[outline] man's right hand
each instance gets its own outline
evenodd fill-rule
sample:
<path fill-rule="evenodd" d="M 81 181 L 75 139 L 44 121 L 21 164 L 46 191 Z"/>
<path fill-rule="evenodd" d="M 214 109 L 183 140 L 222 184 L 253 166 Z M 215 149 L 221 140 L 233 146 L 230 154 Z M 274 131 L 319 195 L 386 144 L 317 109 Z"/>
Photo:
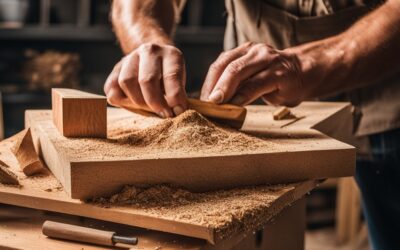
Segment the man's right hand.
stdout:
<path fill-rule="evenodd" d="M 147 43 L 140 46 L 124 57 L 115 66 L 105 83 L 104 90 L 108 101 L 111 105 L 119 107 L 142 109 L 150 109 L 163 118 L 170 117 L 178 115 L 187 109 L 187 98 L 185 90 L 186 77 L 185 62 L 181 51 L 175 47 L 170 45 L 160 45 L 152 43 Z"/>

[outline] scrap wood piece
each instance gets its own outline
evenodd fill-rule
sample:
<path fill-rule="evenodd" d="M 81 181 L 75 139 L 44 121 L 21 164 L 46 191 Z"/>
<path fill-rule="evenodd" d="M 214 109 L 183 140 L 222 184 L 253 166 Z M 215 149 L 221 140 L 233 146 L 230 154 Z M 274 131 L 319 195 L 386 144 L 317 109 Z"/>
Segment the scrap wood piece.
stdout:
<path fill-rule="evenodd" d="M 19 185 L 18 177 L 11 171 L 7 168 L 10 168 L 0 160 L 0 183 L 10 185 Z"/>
<path fill-rule="evenodd" d="M 53 122 L 61 134 L 66 137 L 86 137 L 107 138 L 107 101 L 105 96 L 97 95 L 73 89 L 53 88 L 52 91 L 52 108 Z"/>
<path fill-rule="evenodd" d="M 285 107 L 281 107 L 279 108 L 273 112 L 273 116 L 274 120 L 281 120 L 288 116 L 291 112 L 289 108 Z"/>
<path fill-rule="evenodd" d="M 16 157 L 19 163 L 20 167 L 23 171 L 25 175 L 30 176 L 38 173 L 42 173 L 45 170 L 43 164 L 35 150 L 32 137 L 30 128 L 24 130 L 17 134 L 17 140 L 15 145 L 12 151 Z"/>

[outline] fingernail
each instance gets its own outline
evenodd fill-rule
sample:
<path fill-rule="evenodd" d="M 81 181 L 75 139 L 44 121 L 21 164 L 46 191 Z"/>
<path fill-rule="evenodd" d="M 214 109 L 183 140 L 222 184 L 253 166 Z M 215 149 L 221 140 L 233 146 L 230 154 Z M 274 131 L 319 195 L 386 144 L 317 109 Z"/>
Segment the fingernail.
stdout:
<path fill-rule="evenodd" d="M 184 109 L 179 105 L 178 105 L 174 107 L 173 110 L 174 114 L 177 116 L 184 112 Z"/>
<path fill-rule="evenodd" d="M 165 119 L 166 118 L 174 117 L 173 116 L 173 114 L 171 110 L 164 109 L 163 111 Z"/>
<path fill-rule="evenodd" d="M 157 115 L 162 118 L 165 118 L 164 112 L 163 111 L 159 111 L 158 113 L 157 111 Z"/>
<path fill-rule="evenodd" d="M 218 89 L 214 91 L 210 94 L 210 95 L 208 99 L 210 99 L 208 100 L 215 103 L 219 103 L 223 102 L 224 96 L 223 92 L 219 89 Z"/>
<path fill-rule="evenodd" d="M 242 105 L 245 101 L 245 100 L 244 96 L 240 95 L 236 95 L 231 101 L 232 104 L 237 105 Z"/>

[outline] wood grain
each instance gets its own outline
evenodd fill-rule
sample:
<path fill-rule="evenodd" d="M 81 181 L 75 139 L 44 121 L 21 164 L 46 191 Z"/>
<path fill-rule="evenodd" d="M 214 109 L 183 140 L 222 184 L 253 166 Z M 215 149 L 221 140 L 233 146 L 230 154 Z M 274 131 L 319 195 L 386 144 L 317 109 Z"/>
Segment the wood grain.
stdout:
<path fill-rule="evenodd" d="M 105 96 L 96 95 L 77 90 L 57 88 L 52 88 L 52 106 L 53 120 L 58 130 L 63 136 L 70 137 L 91 137 L 106 138 L 107 134 L 107 110 L 106 112 L 107 102 Z"/>
<path fill-rule="evenodd" d="M 1 162 L 0 163 L 0 183 L 10 185 L 19 185 L 18 177 L 11 171 L 8 168 L 8 167 Z"/>
<path fill-rule="evenodd" d="M 31 133 L 31 129 L 27 128 L 16 135 L 17 141 L 13 149 L 14 154 L 18 161 L 20 167 L 25 174 L 25 175 L 30 176 L 36 174 L 41 173 L 45 170 L 42 162 L 34 148 L 33 139 Z"/>
<path fill-rule="evenodd" d="M 322 123 L 328 118 L 331 122 L 327 125 L 344 120 L 351 116 L 349 103 L 305 103 L 291 110 L 296 116 L 305 116 L 305 118 L 282 128 L 286 124 L 293 121 L 289 119 L 275 121 L 272 116 L 273 107 L 265 106 L 247 106 L 248 113 L 242 131 L 254 134 L 267 140 L 277 146 L 266 149 L 263 153 L 245 152 L 233 155 L 228 153 L 223 153 L 212 155 L 196 156 L 188 154 L 178 156 L 170 154 L 167 158 L 156 155 L 152 157 L 143 157 L 139 155 L 128 155 L 121 157 L 98 158 L 104 153 L 96 149 L 97 140 L 84 139 L 86 143 L 93 143 L 93 157 L 76 159 L 75 155 L 69 155 L 67 149 L 63 147 L 67 139 L 60 137 L 50 121 L 51 117 L 47 111 L 26 111 L 26 118 L 27 124 L 35 128 L 35 138 L 39 138 L 44 159 L 51 170 L 60 181 L 72 198 L 85 198 L 112 194 L 126 184 L 143 185 L 166 183 L 184 187 L 192 191 L 203 191 L 269 183 L 276 184 L 300 181 L 304 180 L 346 176 L 353 176 L 355 164 L 355 149 L 351 146 L 336 140 L 316 130 L 314 126 L 323 131 L 327 126 Z M 132 119 L 132 124 L 137 124 L 149 118 L 120 109 L 108 109 L 109 125 L 122 119 Z M 81 150 L 86 150 L 83 144 Z"/>
<path fill-rule="evenodd" d="M 107 246 L 113 246 L 115 245 L 112 238 L 115 233 L 116 232 L 95 229 L 68 224 L 51 221 L 45 221 L 42 227 L 43 234 L 49 237 L 55 238 L 75 241 L 95 244 Z"/>
<path fill-rule="evenodd" d="M 91 203 L 86 203 L 80 200 L 70 198 L 66 192 L 59 188 L 58 182 L 52 174 L 48 173 L 47 175 L 38 176 L 34 178 L 21 178 L 20 183 L 22 187 L 13 187 L 0 184 L 0 203 L 8 204 L 80 216 L 97 219 L 150 229 L 203 239 L 214 244 L 223 241 L 233 235 L 225 235 L 225 237 L 221 237 L 217 228 L 210 227 L 204 224 L 194 223 L 188 223 L 178 218 L 172 219 L 156 211 L 163 208 L 154 208 L 150 210 L 142 209 L 131 207 L 125 205 L 115 206 L 109 208 Z M 269 207 L 262 203 L 254 209 L 250 209 L 244 212 L 258 219 L 263 218 L 259 223 L 266 223 L 286 207 L 302 197 L 316 186 L 319 181 L 307 181 L 305 182 L 287 185 L 265 194 L 267 196 L 272 198 Z M 10 148 L 13 144 L 16 138 L 10 138 L 0 143 L 0 149 L 4 161 L 9 163 L 11 170 L 16 171 L 16 160 L 11 153 Z M 236 221 L 226 221 L 226 226 Z"/>
<path fill-rule="evenodd" d="M 264 229 L 262 241 L 251 232 L 242 232 L 213 246 L 204 240 L 189 237 L 180 235 L 162 232 L 98 220 L 76 216 L 69 216 L 64 214 L 50 213 L 37 210 L 5 205 L 0 205 L 0 219 L 1 223 L 0 232 L 0 248 L 23 249 L 35 250 L 52 249 L 75 250 L 79 249 L 92 250 L 117 249 L 134 249 L 153 250 L 157 249 L 168 250 L 182 249 L 201 250 L 223 250 L 230 249 L 234 250 L 251 249 L 256 249 L 256 246 L 262 245 L 261 249 L 267 249 L 267 247 L 275 250 L 302 249 L 304 239 L 305 213 L 304 199 L 301 199 L 285 209 L 275 218 L 273 223 L 268 223 Z M 57 240 L 49 238 L 42 234 L 41 227 L 45 220 L 50 220 L 82 226 L 95 228 L 103 230 L 115 231 L 128 236 L 134 236 L 139 238 L 138 245 L 133 248 L 118 244 L 114 247 L 104 247 L 70 241 Z"/>

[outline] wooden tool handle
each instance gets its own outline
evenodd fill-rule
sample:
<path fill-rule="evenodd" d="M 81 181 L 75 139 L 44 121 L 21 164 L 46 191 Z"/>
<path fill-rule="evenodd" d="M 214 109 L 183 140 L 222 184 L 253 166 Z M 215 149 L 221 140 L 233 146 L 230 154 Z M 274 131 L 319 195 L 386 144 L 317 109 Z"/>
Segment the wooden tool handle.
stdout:
<path fill-rule="evenodd" d="M 112 238 L 115 233 L 110 231 L 105 231 L 84 227 L 67 224 L 50 221 L 45 221 L 42 227 L 42 233 L 49 237 L 89 243 L 101 245 L 112 246 L 114 245 Z"/>
<path fill-rule="evenodd" d="M 221 120 L 235 127 L 240 128 L 242 125 L 245 119 L 247 111 L 244 107 L 228 104 L 217 104 L 209 102 L 202 101 L 197 99 L 188 98 L 188 104 L 189 108 L 197 111 L 203 115 L 210 118 L 214 118 L 218 120 Z M 124 106 L 124 108 L 136 112 L 139 110 L 137 108 Z M 149 108 L 142 109 L 148 112 L 154 112 Z"/>

